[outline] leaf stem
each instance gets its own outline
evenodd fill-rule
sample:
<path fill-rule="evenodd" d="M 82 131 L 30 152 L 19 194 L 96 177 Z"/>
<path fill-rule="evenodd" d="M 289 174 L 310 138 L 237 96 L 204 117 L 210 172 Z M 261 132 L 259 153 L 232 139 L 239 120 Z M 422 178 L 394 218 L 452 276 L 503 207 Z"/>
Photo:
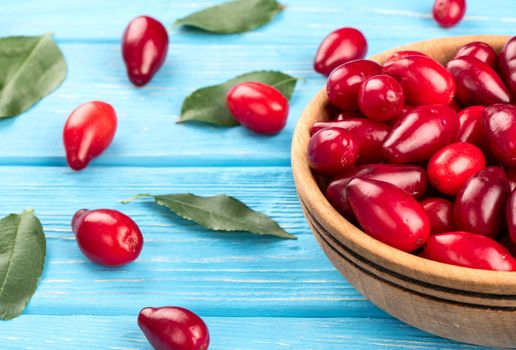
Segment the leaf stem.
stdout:
<path fill-rule="evenodd" d="M 123 204 L 127 204 L 138 199 L 143 198 L 147 198 L 154 197 L 153 195 L 149 194 L 140 194 L 133 196 L 125 200 L 119 201 Z"/>

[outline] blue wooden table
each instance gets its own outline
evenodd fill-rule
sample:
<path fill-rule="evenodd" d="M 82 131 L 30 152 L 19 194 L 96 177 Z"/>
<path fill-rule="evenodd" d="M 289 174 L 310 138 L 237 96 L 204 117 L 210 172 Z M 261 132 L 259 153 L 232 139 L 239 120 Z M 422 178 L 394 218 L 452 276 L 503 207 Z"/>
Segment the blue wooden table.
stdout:
<path fill-rule="evenodd" d="M 516 4 L 514 0 L 469 1 L 468 16 L 456 29 L 441 30 L 430 17 L 432 0 L 284 0 L 288 8 L 264 28 L 243 35 L 219 36 L 171 28 L 171 45 L 167 62 L 149 86 L 139 90 L 128 83 L 120 53 L 120 38 L 128 21 L 138 15 L 149 14 L 170 26 L 175 19 L 212 4 L 216 0 L 88 1 L 40 0 L 0 0 L 0 35 L 37 35 L 52 31 L 69 64 L 68 78 L 58 90 L 21 117 L 0 121 L 0 215 L 33 207 L 44 224 L 49 251 L 44 274 L 35 296 L 20 318 L 0 324 L 0 349 L 151 349 L 136 325 L 137 312 L 144 306 L 178 305 L 190 308 L 204 317 L 210 328 L 213 350 L 334 349 L 469 349 L 474 347 L 428 335 L 389 317 L 354 290 L 328 262 L 312 236 L 300 210 L 290 170 L 290 140 L 298 117 L 313 95 L 323 86 L 325 79 L 311 70 L 315 49 L 326 34 L 339 26 L 353 26 L 363 30 L 370 44 L 370 54 L 413 41 L 444 36 L 482 33 L 514 34 Z M 222 82 L 238 74 L 259 69 L 278 69 L 303 79 L 293 96 L 288 126 L 275 137 L 259 137 L 239 127 L 226 129 L 204 126 L 175 124 L 183 98 L 198 87 Z M 299 236 L 298 241 L 256 237 L 241 233 L 213 233 L 142 202 L 124 206 L 118 201 L 141 192 L 158 194 L 184 192 L 206 195 L 223 192 L 237 197 L 252 207 L 270 214 L 288 231 Z M 123 268 L 109 269 L 92 264 L 79 252 L 68 224 L 75 210 L 106 207 L 122 210 L 136 219 L 145 236 L 145 245 L 139 260 Z M 65 165 L 61 137 L 63 123 L 74 107 L 93 98 L 110 102 L 119 114 L 119 128 L 113 145 L 86 170 L 75 174 Z"/>

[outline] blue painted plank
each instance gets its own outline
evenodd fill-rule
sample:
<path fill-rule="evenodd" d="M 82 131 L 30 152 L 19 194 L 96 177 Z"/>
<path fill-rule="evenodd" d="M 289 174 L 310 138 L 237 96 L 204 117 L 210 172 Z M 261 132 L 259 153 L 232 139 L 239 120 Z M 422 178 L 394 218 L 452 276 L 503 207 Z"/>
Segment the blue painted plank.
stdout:
<path fill-rule="evenodd" d="M 61 137 L 62 126 L 70 111 L 80 103 L 93 99 L 103 99 L 113 104 L 120 115 L 120 127 L 114 144 L 95 164 L 100 165 L 244 165 L 250 163 L 276 165 L 288 165 L 290 140 L 297 118 L 311 98 L 324 84 L 324 78 L 312 72 L 312 59 L 321 38 L 334 28 L 341 25 L 353 25 L 363 30 L 369 40 L 371 54 L 412 41 L 441 36 L 480 33 L 511 33 L 516 17 L 494 18 L 496 14 L 512 14 L 516 8 L 516 3 L 510 0 L 499 0 L 489 3 L 475 2 L 470 5 L 467 19 L 456 28 L 448 30 L 438 27 L 429 16 L 429 6 L 426 2 L 384 1 L 353 2 L 331 1 L 322 9 L 308 0 L 291 1 L 286 11 L 273 23 L 254 32 L 233 36 L 222 36 L 173 30 L 171 34 L 171 52 L 166 64 L 150 85 L 143 89 L 134 88 L 128 83 L 120 55 L 119 38 L 129 18 L 142 13 L 157 14 L 164 22 L 171 23 L 172 19 L 215 2 L 211 1 L 183 2 L 175 1 L 135 2 L 129 3 L 92 1 L 86 3 L 49 1 L 1 2 L 0 24 L 3 34 L 31 34 L 54 31 L 70 65 L 70 73 L 65 83 L 58 91 L 21 117 L 0 122 L 0 139 L 4 140 L 0 153 L 0 165 L 26 164 L 64 165 Z M 225 129 L 175 124 L 183 98 L 198 87 L 221 82 L 238 74 L 259 69 L 279 69 L 304 79 L 293 99 L 289 122 L 285 131 L 275 137 L 260 137 L 240 128 Z M 92 42 L 78 38 L 98 38 Z"/>
<path fill-rule="evenodd" d="M 131 315 L 147 304 L 177 304 L 196 308 L 204 314 L 212 316 L 288 316 L 335 317 L 345 316 L 370 317 L 387 316 L 367 301 L 338 274 L 326 259 L 310 232 L 301 211 L 288 167 L 190 168 L 144 168 L 92 167 L 78 174 L 62 167 L 0 167 L 0 216 L 33 207 L 44 225 L 48 244 L 48 257 L 43 278 L 37 292 L 26 310 L 26 314 L 44 314 L 63 315 L 72 314 Z M 235 196 L 253 208 L 271 215 L 288 231 L 299 236 L 299 240 L 283 240 L 240 233 L 214 233 L 168 213 L 166 209 L 155 206 L 149 202 L 122 205 L 118 201 L 142 192 L 159 194 L 185 192 L 209 195 L 223 192 Z M 89 262 L 79 250 L 69 226 L 72 215 L 79 208 L 105 208 L 122 209 L 140 225 L 145 238 L 145 244 L 140 259 L 125 267 L 114 269 L 101 267 Z"/>
<path fill-rule="evenodd" d="M 61 88 L 22 116 L 8 120 L 0 121 L 0 138 L 3 144 L 0 150 L 0 165 L 37 164 L 65 165 L 64 152 L 61 139 L 62 129 L 67 116 L 78 104 L 94 99 L 105 100 L 114 106 L 119 116 L 119 127 L 113 145 L 94 163 L 98 165 L 129 165 L 134 164 L 150 166 L 160 165 L 173 166 L 181 165 L 218 166 L 245 165 L 253 162 L 268 165 L 289 165 L 291 136 L 298 117 L 306 104 L 324 83 L 324 79 L 312 72 L 310 60 L 313 49 L 293 48 L 257 47 L 250 51 L 242 51 L 242 46 L 225 49 L 218 47 L 207 47 L 202 50 L 212 59 L 202 63 L 190 59 L 192 47 L 172 46 L 172 57 L 150 86 L 140 89 L 133 87 L 126 78 L 118 44 L 62 44 L 69 66 L 69 75 Z M 176 124 L 183 99 L 196 88 L 222 82 L 238 74 L 259 69 L 277 69 L 308 80 L 300 82 L 293 98 L 289 122 L 286 130 L 275 136 L 259 136 L 240 127 L 222 128 L 198 125 Z M 258 50 L 262 50 L 260 57 L 255 56 Z"/>
<path fill-rule="evenodd" d="M 456 35 L 486 33 L 506 33 L 513 30 L 515 3 L 511 0 L 473 1 L 469 2 L 467 16 L 459 26 L 450 30 L 439 28 L 431 17 L 432 1 L 380 0 L 356 1 L 325 0 L 324 4 L 306 0 L 282 0 L 287 8 L 269 24 L 252 32 L 229 36 L 221 36 L 171 28 L 174 20 L 205 7 L 222 2 L 222 0 L 173 1 L 161 0 L 128 2 L 120 0 L 114 1 L 90 0 L 86 2 L 51 0 L 42 1 L 28 0 L 21 2 L 13 2 L 9 0 L 0 0 L 3 11 L 0 16 L 3 34 L 8 35 L 54 32 L 60 40 L 79 40 L 118 41 L 127 23 L 136 16 L 146 14 L 156 17 L 171 29 L 173 43 L 223 44 L 246 43 L 250 44 L 263 43 L 272 45 L 285 44 L 305 44 L 319 41 L 329 31 L 340 26 L 355 26 L 364 30 L 371 42 L 386 38 L 393 38 L 405 42 L 422 38 Z"/>
<path fill-rule="evenodd" d="M 120 56 L 120 36 L 127 22 L 136 15 L 150 14 L 169 24 L 179 17 L 219 1 L 212 0 L 135 2 L 90 0 L 86 2 L 53 0 L 10 1 L 0 0 L 0 35 L 39 34 L 53 31 L 67 58 L 71 72 L 62 88 L 21 117 L 0 122 L 0 215 L 30 207 L 34 207 L 45 225 L 50 253 L 41 285 L 23 316 L 0 326 L 0 338 L 7 349 L 80 349 L 103 348 L 148 349 L 133 320 L 139 308 L 150 305 L 177 304 L 191 308 L 205 316 L 236 316 L 227 318 L 207 317 L 213 336 L 213 349 L 359 349 L 384 348 L 461 349 L 471 348 L 425 334 L 388 317 L 357 293 L 331 266 L 311 236 L 301 213 L 288 167 L 291 135 L 296 121 L 305 105 L 324 83 L 324 78 L 312 72 L 312 58 L 321 39 L 334 28 L 345 25 L 361 28 L 369 40 L 371 54 L 412 41 L 443 36 L 481 33 L 513 34 L 515 1 L 469 2 L 468 17 L 457 27 L 448 31 L 438 27 L 430 17 L 431 2 L 396 0 L 343 1 L 329 0 L 321 4 L 308 0 L 284 0 L 289 8 L 266 27 L 244 35 L 218 36 L 180 29 L 171 29 L 171 52 L 166 64 L 147 89 L 137 89 L 128 84 Z M 255 136 L 241 128 L 225 129 L 174 124 L 183 98 L 197 87 L 221 82 L 243 72 L 259 69 L 279 69 L 305 79 L 294 96 L 289 122 L 284 132 L 272 138 Z M 275 217 L 289 231 L 299 235 L 299 241 L 282 241 L 243 234 L 212 233 L 146 204 L 119 205 L 117 201 L 139 192 L 188 192 L 203 194 L 226 192 Z M 140 259 L 127 267 L 112 270 L 91 264 L 79 253 L 69 226 L 70 216 L 80 207 L 110 207 L 123 210 L 138 221 L 147 240 Z M 93 99 L 103 99 L 113 104 L 120 115 L 120 128 L 113 146 L 86 171 L 78 175 L 65 168 L 60 134 L 66 117 L 77 104 Z"/>
<path fill-rule="evenodd" d="M 265 350 L 298 349 L 321 350 L 352 349 L 434 349 L 445 350 L 468 349 L 482 349 L 478 347 L 458 343 L 429 335 L 394 320 L 341 318 L 328 318 L 324 319 L 312 318 L 215 318 L 209 317 L 204 319 L 210 329 L 211 343 L 210 350 Z M 23 316 L 1 326 L 0 331 L 0 340 L 2 347 L 11 350 L 47 349 L 62 350 L 90 349 L 137 350 L 152 350 L 137 325 L 136 314 L 131 316 Z"/>

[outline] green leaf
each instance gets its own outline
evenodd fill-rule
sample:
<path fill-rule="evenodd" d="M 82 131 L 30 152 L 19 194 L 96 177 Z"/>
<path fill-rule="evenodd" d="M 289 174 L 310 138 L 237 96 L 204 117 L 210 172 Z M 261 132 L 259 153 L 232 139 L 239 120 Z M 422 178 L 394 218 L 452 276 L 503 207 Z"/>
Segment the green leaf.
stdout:
<path fill-rule="evenodd" d="M 210 32 L 222 34 L 230 34 L 246 32 L 262 26 L 267 23 L 278 13 L 285 8 L 275 0 L 238 0 L 226 2 L 216 6 L 210 7 L 177 20 L 174 24 L 188 26 Z"/>
<path fill-rule="evenodd" d="M 67 69 L 65 60 L 60 50 L 49 34 L 36 37 L 10 37 L 0 38 L 0 118 L 15 116 L 25 111 L 41 99 L 57 88 L 65 78 Z"/>
<path fill-rule="evenodd" d="M 141 194 L 122 202 L 125 204 L 137 198 L 148 197 L 154 198 L 157 204 L 164 206 L 185 219 L 193 221 L 207 228 L 218 231 L 243 231 L 263 235 L 270 235 L 282 238 L 296 239 L 296 236 L 290 234 L 285 231 L 273 220 L 265 214 L 252 210 L 243 203 L 233 197 L 221 194 L 209 197 L 203 197 L 188 193 L 182 194 L 156 195 Z"/>
<path fill-rule="evenodd" d="M 24 211 L 21 215 L 11 214 L 0 220 L 0 319 L 8 320 L 17 316 L 22 312 L 34 293 L 43 269 L 46 251 L 46 241 L 40 221 L 31 211 Z"/>
<path fill-rule="evenodd" d="M 295 88 L 297 82 L 297 78 L 278 71 L 257 71 L 241 75 L 222 84 L 201 88 L 195 91 L 185 99 L 182 106 L 180 118 L 178 122 L 188 122 L 192 121 L 212 124 L 220 126 L 234 126 L 238 124 L 229 111 L 226 104 L 226 93 L 235 85 L 248 81 L 261 82 L 276 87 L 289 100 Z"/>

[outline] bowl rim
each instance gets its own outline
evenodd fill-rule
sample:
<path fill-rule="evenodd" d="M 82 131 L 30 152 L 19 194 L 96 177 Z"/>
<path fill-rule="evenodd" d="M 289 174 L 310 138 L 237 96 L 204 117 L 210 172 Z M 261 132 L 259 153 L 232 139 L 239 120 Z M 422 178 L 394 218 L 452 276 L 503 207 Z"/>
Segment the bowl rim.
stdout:
<path fill-rule="evenodd" d="M 325 119 L 315 113 L 324 114 L 324 109 L 328 102 L 324 86 L 310 102 L 299 119 L 293 135 L 291 153 L 292 170 L 298 194 L 303 207 L 318 219 L 319 223 L 332 233 L 338 241 L 344 244 L 347 248 L 381 266 L 386 267 L 396 273 L 414 278 L 426 282 L 468 291 L 487 292 L 495 294 L 507 294 L 516 295 L 516 272 L 504 272 L 474 269 L 441 263 L 419 257 L 392 247 L 368 235 L 342 217 L 330 204 L 320 189 L 316 180 L 309 166 L 306 149 L 308 145 L 310 129 L 314 122 Z M 417 50 L 430 55 L 442 63 L 447 62 L 453 55 L 458 47 L 473 41 L 485 41 L 499 50 L 510 37 L 506 35 L 468 35 L 427 40 L 405 45 L 382 52 L 369 58 L 381 64 L 393 53 L 400 50 Z M 436 52 L 435 47 L 441 48 Z"/>

